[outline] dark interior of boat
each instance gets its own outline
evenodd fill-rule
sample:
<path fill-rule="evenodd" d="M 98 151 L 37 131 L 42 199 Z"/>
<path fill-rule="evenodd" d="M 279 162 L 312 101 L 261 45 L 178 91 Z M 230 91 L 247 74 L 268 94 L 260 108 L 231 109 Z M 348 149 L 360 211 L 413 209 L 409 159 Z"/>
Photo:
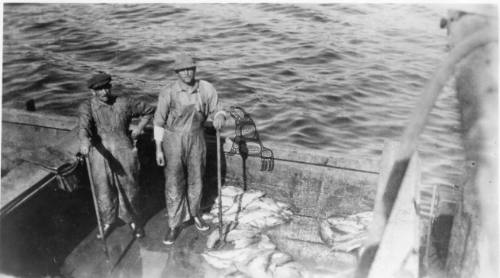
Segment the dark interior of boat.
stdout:
<path fill-rule="evenodd" d="M 32 198 L 1 219 L 0 226 L 0 242 L 1 246 L 0 267 L 3 273 L 25 277 L 58 276 L 62 264 L 75 247 L 95 229 L 97 225 L 88 178 L 85 166 L 82 162 L 70 178 L 71 182 L 78 184 L 73 192 L 62 191 L 55 180 Z M 152 138 L 152 129 L 147 129 L 137 142 L 138 153 L 141 167 L 139 183 L 140 183 L 139 207 L 143 208 L 141 212 L 141 219 L 145 222 L 165 207 L 163 190 L 164 178 L 161 168 L 156 165 L 155 158 L 155 147 Z M 207 148 L 206 181 L 203 195 L 202 206 L 204 211 L 210 210 L 217 195 L 216 156 L 215 130 L 206 128 Z M 223 158 L 221 169 L 224 177 L 225 165 Z"/>

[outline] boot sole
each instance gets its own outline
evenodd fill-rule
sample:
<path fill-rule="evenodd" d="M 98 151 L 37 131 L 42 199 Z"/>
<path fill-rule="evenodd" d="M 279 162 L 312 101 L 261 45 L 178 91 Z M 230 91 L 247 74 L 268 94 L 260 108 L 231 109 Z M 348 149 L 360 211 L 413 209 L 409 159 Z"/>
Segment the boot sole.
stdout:
<path fill-rule="evenodd" d="M 211 228 L 209 227 L 201 228 L 195 225 L 196 229 L 199 231 L 207 231 Z"/>
<path fill-rule="evenodd" d="M 174 241 L 167 241 L 163 240 L 162 243 L 167 246 L 170 246 L 174 244 Z"/>

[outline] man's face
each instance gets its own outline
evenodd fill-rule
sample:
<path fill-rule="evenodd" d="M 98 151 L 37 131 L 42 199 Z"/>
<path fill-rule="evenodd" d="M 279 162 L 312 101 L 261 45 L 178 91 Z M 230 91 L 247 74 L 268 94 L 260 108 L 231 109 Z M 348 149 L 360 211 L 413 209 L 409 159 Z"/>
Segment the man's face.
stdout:
<path fill-rule="evenodd" d="M 176 71 L 176 72 L 178 76 L 181 81 L 187 84 L 191 84 L 193 81 L 195 77 L 196 68 L 194 67 L 190 68 L 187 68 L 179 70 Z"/>
<path fill-rule="evenodd" d="M 111 94 L 111 84 L 108 84 L 107 86 L 94 90 L 93 91 L 96 97 L 101 101 L 106 102 L 108 101 Z"/>

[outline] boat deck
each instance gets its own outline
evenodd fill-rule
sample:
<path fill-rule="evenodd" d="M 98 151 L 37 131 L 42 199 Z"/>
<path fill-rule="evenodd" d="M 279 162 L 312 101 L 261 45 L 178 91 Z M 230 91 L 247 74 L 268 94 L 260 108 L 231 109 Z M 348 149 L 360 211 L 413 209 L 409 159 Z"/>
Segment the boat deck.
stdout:
<path fill-rule="evenodd" d="M 192 225 L 187 225 L 182 231 L 174 245 L 165 247 L 161 242 L 166 230 L 166 218 L 163 210 L 151 218 L 145 226 L 146 237 L 141 239 L 134 239 L 128 227 L 124 225 L 114 230 L 107 239 L 107 244 L 109 252 L 109 260 L 105 254 L 102 241 L 96 239 L 96 230 L 90 233 L 88 237 L 68 256 L 61 270 L 61 274 L 66 277 L 222 277 L 225 272 L 209 265 L 200 254 L 210 249 L 206 247 L 207 237 L 216 226 L 205 232 L 200 232 Z M 278 249 L 291 255 L 297 261 L 305 265 L 327 269 L 337 272 L 354 268 L 357 259 L 353 253 L 332 252 L 329 247 L 322 243 L 318 236 L 316 220 L 308 217 L 294 216 L 291 222 L 276 227 L 265 232 L 277 246 Z M 227 249 L 231 248 L 230 243 L 223 247 Z"/>
<path fill-rule="evenodd" d="M 109 260 L 105 254 L 102 241 L 95 239 L 96 229 L 69 255 L 62 268 L 61 273 L 66 277 L 106 277 L 110 276 L 129 277 L 202 277 L 206 271 L 203 268 L 204 264 L 203 259 L 199 254 L 204 251 L 206 240 L 206 234 L 201 234 L 191 225 L 184 229 L 173 246 L 165 246 L 161 242 L 166 229 L 166 221 L 163 210 L 148 221 L 145 227 L 146 237 L 141 239 L 133 238 L 126 224 L 114 230 L 106 240 L 109 252 Z"/>
<path fill-rule="evenodd" d="M 140 207 L 144 209 L 142 219 L 147 219 L 145 228 L 147 237 L 134 241 L 127 226 L 118 227 L 108 238 L 110 260 L 106 260 L 101 241 L 96 240 L 95 219 L 88 188 L 88 181 L 80 180 L 81 198 L 76 198 L 72 194 L 60 193 L 67 196 L 69 210 L 56 201 L 47 202 L 36 194 L 32 199 L 40 199 L 40 208 L 34 207 L 31 199 L 27 202 L 18 202 L 15 210 L 5 216 L 2 229 L 2 241 L 13 244 L 7 250 L 2 242 L 2 251 L 10 250 L 9 256 L 1 256 L 0 265 L 5 273 L 38 274 L 55 274 L 55 268 L 66 277 L 105 277 L 109 276 L 140 277 L 220 277 L 215 269 L 208 266 L 201 255 L 206 249 L 207 233 L 199 233 L 191 226 L 187 226 L 174 246 L 164 246 L 161 241 L 166 229 L 164 212 L 163 173 L 156 165 L 154 157 L 154 146 L 151 139 L 152 133 L 149 128 L 138 142 L 139 157 L 142 169 L 140 180 L 142 195 Z M 333 215 L 346 215 L 372 210 L 381 167 L 379 157 L 348 157 L 317 151 L 304 152 L 296 149 L 285 149 L 277 145 L 265 145 L 274 151 L 274 171 L 261 171 L 263 161 L 258 154 L 251 154 L 245 158 L 239 155 L 229 155 L 233 143 L 227 139 L 223 146 L 222 167 L 223 184 L 236 186 L 246 189 L 258 189 L 275 199 L 289 204 L 296 210 L 291 222 L 277 227 L 266 232 L 280 250 L 289 254 L 298 262 L 323 265 L 328 269 L 342 270 L 352 268 L 355 263 L 355 255 L 348 253 L 335 253 L 318 238 L 318 220 L 327 218 Z M 210 209 L 217 194 L 216 165 L 216 146 L 213 134 L 207 131 L 207 174 L 202 207 Z M 51 235 L 52 241 L 46 242 L 43 236 L 26 233 L 26 227 L 18 224 L 18 219 L 26 219 L 26 225 L 37 219 L 48 221 L 28 230 L 46 229 L 49 223 L 57 234 Z M 55 145 L 69 154 L 77 153 L 76 135 L 67 128 L 64 136 L 55 135 Z M 39 269 L 26 271 L 34 265 L 25 259 L 32 245 L 42 248 L 40 257 L 45 259 L 40 266 L 51 266 L 50 270 Z M 15 136 L 18 132 L 19 138 L 12 135 L 13 142 L 20 143 L 30 128 L 22 129 L 13 124 L 11 128 Z M 31 217 L 16 216 L 23 207 L 29 208 Z M 40 127 L 32 130 L 33 136 L 49 134 Z M 60 254 L 52 250 L 50 244 L 62 245 Z M 59 229 L 62 219 L 67 222 L 67 229 Z M 42 190 L 58 192 L 55 185 Z M 14 174 L 9 173 L 2 181 L 2 191 L 7 178 Z M 87 224 L 78 226 L 72 222 L 83 222 L 84 218 Z M 70 244 L 63 242 L 65 237 L 72 238 Z M 11 269 L 12 262 L 18 262 L 18 267 Z M 86 201 L 84 205 L 74 202 L 81 199 Z M 12 188 L 13 192 L 24 192 L 18 188 Z M 44 211 L 47 207 L 55 209 L 51 211 Z M 83 213 L 75 216 L 77 210 Z"/>

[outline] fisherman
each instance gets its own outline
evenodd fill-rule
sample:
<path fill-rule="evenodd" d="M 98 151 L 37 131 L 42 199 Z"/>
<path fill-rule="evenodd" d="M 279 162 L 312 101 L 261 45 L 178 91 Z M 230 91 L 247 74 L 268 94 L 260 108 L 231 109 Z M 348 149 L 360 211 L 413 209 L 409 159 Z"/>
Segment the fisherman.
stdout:
<path fill-rule="evenodd" d="M 130 225 L 133 235 L 137 238 L 145 237 L 142 224 L 138 222 L 138 213 L 136 201 L 138 185 L 139 161 L 133 143 L 154 114 L 154 108 L 142 102 L 123 97 L 118 97 L 111 94 L 111 76 L 101 72 L 94 75 L 88 80 L 87 84 L 92 93 L 92 97 L 80 105 L 79 127 L 80 151 L 83 155 L 88 155 L 91 162 L 92 177 L 95 185 L 96 197 L 103 227 L 103 236 L 106 237 L 117 224 L 119 218 Z M 141 117 L 140 121 L 136 127 L 129 136 L 129 126 L 133 117 Z M 102 238 L 99 233 L 98 238 Z"/>
<path fill-rule="evenodd" d="M 160 93 L 154 119 L 154 137 L 156 144 L 156 158 L 158 166 L 164 166 L 166 203 L 168 219 L 168 226 L 163 242 L 166 246 L 173 244 L 181 230 L 181 225 L 193 217 L 196 228 L 201 231 L 206 231 L 210 227 L 201 219 L 200 204 L 205 171 L 206 157 L 206 148 L 203 125 L 209 119 L 213 119 L 213 126 L 217 129 L 221 129 L 225 123 L 226 115 L 220 107 L 216 90 L 209 82 L 195 79 L 196 67 L 194 59 L 186 54 L 181 54 L 176 57 L 173 68 L 177 76 L 177 80 L 165 88 Z"/>

